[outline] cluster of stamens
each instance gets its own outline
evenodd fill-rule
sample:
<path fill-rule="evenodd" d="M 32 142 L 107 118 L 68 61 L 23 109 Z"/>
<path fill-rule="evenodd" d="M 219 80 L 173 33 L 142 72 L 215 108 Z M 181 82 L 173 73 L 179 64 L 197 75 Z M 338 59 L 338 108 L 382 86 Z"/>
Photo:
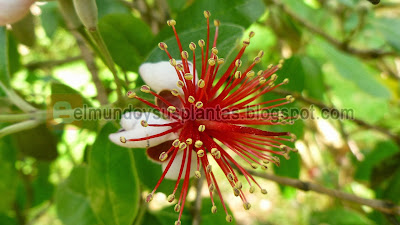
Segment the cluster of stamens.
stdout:
<path fill-rule="evenodd" d="M 220 23 L 217 19 L 214 23 L 215 27 L 215 35 L 213 44 L 210 49 L 210 13 L 206 10 L 204 14 L 207 21 L 207 41 L 199 40 L 198 45 L 201 49 L 201 66 L 196 65 L 196 44 L 192 42 L 188 46 L 191 52 L 184 51 L 175 28 L 176 20 L 170 20 L 166 23 L 173 28 L 180 52 L 180 63 L 170 55 L 167 44 L 162 42 L 157 46 L 168 55 L 170 64 L 175 69 L 179 79 L 175 88 L 166 93 L 155 93 L 148 85 L 143 85 L 140 90 L 145 93 L 152 94 L 160 104 L 155 104 L 137 96 L 134 92 L 128 92 L 127 96 L 138 100 L 157 110 L 171 122 L 166 124 L 150 124 L 146 121 L 141 121 L 142 127 L 155 126 L 169 127 L 167 131 L 146 137 L 134 139 L 126 139 L 121 136 L 121 142 L 147 140 L 171 133 L 177 133 L 180 137 L 172 142 L 170 147 L 159 154 L 158 161 L 168 163 L 161 177 L 152 192 L 147 196 L 146 201 L 151 201 L 155 192 L 167 173 L 179 152 L 183 152 L 179 175 L 172 193 L 167 198 L 169 202 L 177 201 L 174 210 L 179 213 L 179 217 L 175 224 L 180 225 L 181 218 L 189 187 L 192 153 L 197 157 L 197 167 L 193 174 L 196 179 L 204 176 L 207 183 L 212 204 L 211 212 L 216 214 L 217 208 L 214 202 L 214 196 L 218 196 L 221 201 L 228 222 L 232 221 L 232 216 L 228 212 L 210 162 L 211 157 L 225 175 L 233 191 L 234 196 L 240 197 L 246 210 L 251 209 L 251 204 L 248 202 L 238 175 L 242 174 L 249 185 L 249 192 L 254 193 L 257 187 L 263 195 L 267 193 L 236 159 L 238 158 L 251 168 L 255 169 L 259 168 L 266 169 L 269 163 L 280 165 L 280 158 L 273 155 L 281 155 L 289 159 L 289 153 L 298 151 L 283 143 L 295 141 L 295 136 L 287 132 L 270 132 L 251 127 L 251 125 L 263 125 L 292 124 L 294 118 L 286 116 L 279 111 L 264 113 L 262 112 L 293 102 L 294 98 L 290 95 L 282 98 L 260 102 L 254 101 L 265 94 L 289 82 L 287 78 L 276 85 L 277 76 L 275 72 L 282 67 L 283 60 L 277 65 L 270 65 L 267 69 L 256 72 L 252 70 L 255 65 L 261 62 L 264 52 L 260 51 L 251 64 L 245 69 L 241 70 L 242 64 L 241 58 L 255 32 L 250 32 L 249 37 L 243 41 L 242 47 L 234 60 L 220 76 L 219 72 L 221 65 L 225 63 L 224 59 L 218 57 L 217 40 Z M 210 109 L 219 118 L 210 118 L 202 112 Z M 175 196 L 181 179 L 184 180 L 179 198 Z M 176 101 L 168 101 L 166 95 L 173 97 Z M 189 60 L 193 61 L 193 69 L 190 68 Z M 200 71 L 198 75 L 196 68 Z"/>

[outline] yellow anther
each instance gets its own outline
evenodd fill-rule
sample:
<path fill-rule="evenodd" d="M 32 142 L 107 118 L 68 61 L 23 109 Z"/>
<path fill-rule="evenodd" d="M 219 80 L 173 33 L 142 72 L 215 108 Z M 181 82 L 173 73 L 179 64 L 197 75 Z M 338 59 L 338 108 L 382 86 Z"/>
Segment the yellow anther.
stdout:
<path fill-rule="evenodd" d="M 215 190 L 215 187 L 213 183 L 212 182 L 209 186 L 209 191 L 212 192 Z"/>
<path fill-rule="evenodd" d="M 174 211 L 177 212 L 179 212 L 181 207 L 179 206 L 181 205 L 177 204 L 174 206 Z"/>
<path fill-rule="evenodd" d="M 277 66 L 280 70 L 283 66 L 283 64 L 278 64 Z"/>
<path fill-rule="evenodd" d="M 221 157 L 221 152 L 219 151 L 214 155 L 215 159 L 220 159 Z"/>
<path fill-rule="evenodd" d="M 183 51 L 182 50 L 181 55 L 183 59 L 188 59 L 189 55 L 187 51 Z"/>
<path fill-rule="evenodd" d="M 195 143 L 195 147 L 198 148 L 202 147 L 203 146 L 203 142 L 201 140 L 197 140 Z"/>
<path fill-rule="evenodd" d="M 145 127 L 149 126 L 148 125 L 147 121 L 143 120 L 141 120 L 141 126 Z"/>
<path fill-rule="evenodd" d="M 211 211 L 214 215 L 217 211 L 217 208 L 214 204 L 211 209 Z"/>
<path fill-rule="evenodd" d="M 189 104 L 190 103 L 194 103 L 195 102 L 195 98 L 193 96 L 189 96 L 188 99 Z"/>
<path fill-rule="evenodd" d="M 251 167 L 254 169 L 257 169 L 258 168 L 258 164 L 256 163 L 251 163 Z"/>
<path fill-rule="evenodd" d="M 261 189 L 261 193 L 263 194 L 267 194 L 268 193 L 266 189 Z"/>
<path fill-rule="evenodd" d="M 171 93 L 173 96 L 178 96 L 179 95 L 179 91 L 177 89 L 173 89 L 172 88 Z"/>
<path fill-rule="evenodd" d="M 245 38 L 247 39 L 243 40 L 243 44 L 244 46 L 248 46 L 250 43 L 250 39 L 249 38 Z"/>
<path fill-rule="evenodd" d="M 128 91 L 126 95 L 127 95 L 128 98 L 135 98 L 136 97 L 136 93 L 132 91 Z"/>
<path fill-rule="evenodd" d="M 263 70 L 259 70 L 257 73 L 257 76 L 261 76 L 262 75 L 264 71 Z"/>
<path fill-rule="evenodd" d="M 181 221 L 179 220 L 177 221 L 175 221 L 174 225 L 181 225 Z"/>
<path fill-rule="evenodd" d="M 270 161 L 266 159 L 263 159 L 262 162 L 267 165 L 268 165 Z"/>
<path fill-rule="evenodd" d="M 260 50 L 257 56 L 260 58 L 262 58 L 264 55 L 264 51 L 262 50 Z"/>
<path fill-rule="evenodd" d="M 179 149 L 182 150 L 187 148 L 187 144 L 185 142 L 181 142 L 179 145 Z"/>
<path fill-rule="evenodd" d="M 242 183 L 239 181 L 238 180 L 235 184 L 235 188 L 240 189 L 238 190 L 242 189 Z"/>
<path fill-rule="evenodd" d="M 162 152 L 159 157 L 160 161 L 164 161 L 168 158 L 168 154 L 166 152 Z"/>
<path fill-rule="evenodd" d="M 218 58 L 217 62 L 219 66 L 220 65 L 224 63 L 224 59 L 222 58 Z"/>
<path fill-rule="evenodd" d="M 194 174 L 197 179 L 200 179 L 201 177 L 201 172 L 199 171 L 195 171 L 195 173 Z"/>
<path fill-rule="evenodd" d="M 151 193 L 149 194 L 148 194 L 146 198 L 146 202 L 149 202 L 153 200 L 153 194 Z"/>
<path fill-rule="evenodd" d="M 255 191 L 255 186 L 250 186 L 249 192 L 252 193 L 256 192 Z"/>
<path fill-rule="evenodd" d="M 193 75 L 190 73 L 186 73 L 184 76 L 186 80 L 192 80 L 193 79 Z"/>
<path fill-rule="evenodd" d="M 194 142 L 193 141 L 192 138 L 187 138 L 186 141 L 187 144 L 190 145 Z"/>
<path fill-rule="evenodd" d="M 177 87 L 181 88 L 184 87 L 184 83 L 180 80 L 178 81 L 177 82 Z"/>
<path fill-rule="evenodd" d="M 162 50 L 164 50 L 168 48 L 167 44 L 163 42 L 160 42 L 158 45 L 158 47 Z"/>
<path fill-rule="evenodd" d="M 280 145 L 279 148 L 283 151 L 287 151 L 288 147 L 285 145 Z"/>
<path fill-rule="evenodd" d="M 150 93 L 150 89 L 151 90 L 149 86 L 148 85 L 144 85 L 142 86 L 141 86 L 140 90 L 145 93 Z"/>
<path fill-rule="evenodd" d="M 205 18 L 209 18 L 211 15 L 211 13 L 210 12 L 206 10 L 205 12 L 204 10 L 204 16 Z"/>
<path fill-rule="evenodd" d="M 285 78 L 282 83 L 284 84 L 288 84 L 289 83 L 289 79 L 287 78 Z"/>
<path fill-rule="evenodd" d="M 207 165 L 206 170 L 207 173 L 210 173 L 212 170 L 212 165 L 208 164 L 210 165 Z"/>
<path fill-rule="evenodd" d="M 206 42 L 202 39 L 198 41 L 198 44 L 201 48 L 204 47 L 205 43 Z"/>
<path fill-rule="evenodd" d="M 234 196 L 237 197 L 241 194 L 240 193 L 239 189 L 238 189 L 234 187 L 233 190 Z"/>
<path fill-rule="evenodd" d="M 194 51 L 196 48 L 196 44 L 193 42 L 192 41 L 189 45 L 190 50 Z"/>
<path fill-rule="evenodd" d="M 242 61 L 239 59 L 238 58 L 235 62 L 235 65 L 236 67 L 240 67 L 242 65 Z"/>
<path fill-rule="evenodd" d="M 199 88 L 203 88 L 205 85 L 205 81 L 202 79 L 200 79 L 197 84 Z"/>
<path fill-rule="evenodd" d="M 253 62 L 257 64 L 257 63 L 261 62 L 261 58 L 257 56 L 256 56 L 253 61 Z"/>
<path fill-rule="evenodd" d="M 215 59 L 210 58 L 208 61 L 208 63 L 210 66 L 214 66 L 216 62 Z"/>
<path fill-rule="evenodd" d="M 245 202 L 244 201 L 243 206 L 245 210 L 249 210 L 251 208 L 251 204 L 247 202 Z"/>
<path fill-rule="evenodd" d="M 213 47 L 211 51 L 212 51 L 213 54 L 217 55 L 218 53 L 218 49 L 215 47 Z"/>
<path fill-rule="evenodd" d="M 242 74 L 240 71 L 236 71 L 234 75 L 234 76 L 236 79 L 241 78 Z"/>
<path fill-rule="evenodd" d="M 218 27 L 219 25 L 220 27 L 220 21 L 218 20 L 214 20 L 214 26 Z"/>
<path fill-rule="evenodd" d="M 255 36 L 255 32 L 253 31 L 252 30 L 249 34 L 249 38 L 251 38 Z"/>
<path fill-rule="evenodd" d="M 279 64 L 283 64 L 284 63 L 284 59 L 280 59 L 279 62 Z"/>
<path fill-rule="evenodd" d="M 175 26 L 176 25 L 176 21 L 172 19 L 167 21 L 168 26 Z"/>
<path fill-rule="evenodd" d="M 296 148 L 292 148 L 291 151 L 295 153 L 299 152 L 298 151 L 298 149 Z"/>
<path fill-rule="evenodd" d="M 172 58 L 172 59 L 169 60 L 170 64 L 175 67 L 177 63 L 176 64 L 176 60 Z"/>
<path fill-rule="evenodd" d="M 277 81 L 275 80 L 278 78 L 277 74 L 273 74 L 273 76 L 272 74 L 270 78 L 271 82 Z"/>
<path fill-rule="evenodd" d="M 267 81 L 266 80 L 264 77 L 260 77 L 259 79 L 259 83 L 262 84 L 263 84 Z"/>
<path fill-rule="evenodd" d="M 295 98 L 291 95 L 287 95 L 286 98 L 286 100 L 290 102 L 294 102 Z"/>
<path fill-rule="evenodd" d="M 231 215 L 227 215 L 226 218 L 227 223 L 228 222 L 232 222 L 233 221 L 233 217 Z"/>
<path fill-rule="evenodd" d="M 267 68 L 267 69 L 271 69 L 273 66 L 273 64 L 269 64 Z"/>
<path fill-rule="evenodd" d="M 292 133 L 290 134 L 291 140 L 292 142 L 296 140 L 297 138 L 298 137 L 294 134 Z"/>
<path fill-rule="evenodd" d="M 200 132 L 204 132 L 205 130 L 205 125 L 199 125 L 198 130 Z"/>
<path fill-rule="evenodd" d="M 202 108 L 203 106 L 203 102 L 199 101 L 197 102 L 196 102 L 195 106 L 198 108 Z"/>
<path fill-rule="evenodd" d="M 126 138 L 122 136 L 120 138 L 120 142 L 122 143 L 126 143 Z"/>
<path fill-rule="evenodd" d="M 180 143 L 179 139 L 177 139 L 173 141 L 172 146 L 174 147 L 178 147 Z"/>
<path fill-rule="evenodd" d="M 179 71 L 182 71 L 183 70 L 183 66 L 180 62 L 179 64 L 177 64 L 175 68 Z"/>
<path fill-rule="evenodd" d="M 205 155 L 204 152 L 204 150 L 198 150 L 197 152 L 197 156 L 201 158 L 202 157 Z"/>
<path fill-rule="evenodd" d="M 228 180 L 230 181 L 234 181 L 234 175 L 232 173 L 228 173 L 227 176 Z"/>
<path fill-rule="evenodd" d="M 256 73 L 252 70 L 248 72 L 247 71 L 246 75 L 248 78 L 253 77 L 255 74 Z"/>
<path fill-rule="evenodd" d="M 176 107 L 172 106 L 169 106 L 167 109 L 167 111 L 171 113 L 175 113 L 176 111 Z"/>
<path fill-rule="evenodd" d="M 212 148 L 211 150 L 211 154 L 214 155 L 218 152 L 218 149 L 216 148 Z"/>
<path fill-rule="evenodd" d="M 167 198 L 168 202 L 172 203 L 170 202 L 174 201 L 175 197 L 175 195 L 174 194 L 170 194 Z"/>

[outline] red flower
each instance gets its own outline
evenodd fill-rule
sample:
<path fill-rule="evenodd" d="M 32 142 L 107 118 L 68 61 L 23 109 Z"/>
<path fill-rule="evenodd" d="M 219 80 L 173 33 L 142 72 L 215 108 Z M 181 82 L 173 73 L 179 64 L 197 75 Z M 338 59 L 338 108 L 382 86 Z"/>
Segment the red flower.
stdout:
<path fill-rule="evenodd" d="M 207 20 L 207 41 L 201 40 L 197 43 L 201 49 L 202 65 L 196 65 L 195 44 L 190 42 L 191 58 L 189 52 L 184 51 L 175 28 L 176 21 L 170 19 L 167 24 L 172 27 L 181 53 L 179 62 L 172 58 L 165 43 L 159 43 L 159 48 L 167 53 L 170 62 L 148 63 L 144 64 L 140 67 L 139 71 L 143 79 L 148 85 L 142 86 L 141 91 L 151 94 L 155 97 L 155 104 L 139 97 L 133 92 L 128 92 L 129 98 L 135 98 L 160 112 L 165 120 L 150 113 L 128 113 L 121 121 L 122 131 L 110 135 L 110 139 L 121 146 L 132 147 L 148 147 L 146 151 L 149 157 L 163 165 L 163 173 L 154 189 L 147 197 L 146 201 L 151 201 L 154 193 L 164 178 L 177 179 L 173 193 L 167 197 L 171 203 L 177 197 L 178 201 L 174 209 L 179 213 L 179 217 L 175 224 L 179 225 L 189 187 L 189 178 L 194 175 L 197 179 L 202 176 L 201 169 L 207 181 L 211 199 L 213 203 L 212 212 L 216 212 L 214 201 L 215 196 L 219 197 L 223 205 L 227 221 L 231 221 L 232 217 L 228 213 L 213 171 L 215 167 L 211 167 L 211 161 L 222 170 L 230 184 L 235 195 L 240 197 L 246 210 L 252 207 L 247 200 L 237 173 L 241 173 L 250 186 L 250 193 L 254 192 L 257 186 L 263 194 L 267 193 L 235 158 L 240 158 L 253 168 L 264 167 L 271 162 L 279 166 L 279 158 L 273 155 L 283 155 L 287 158 L 289 151 L 297 151 L 285 145 L 281 141 L 294 142 L 295 136 L 287 132 L 270 132 L 251 127 L 247 125 L 270 125 L 292 123 L 291 118 L 283 116 L 280 112 L 264 112 L 276 107 L 293 102 L 293 96 L 262 102 L 255 102 L 259 97 L 288 82 L 287 78 L 279 84 L 273 83 L 277 78 L 276 72 L 283 64 L 269 66 L 268 69 L 255 73 L 252 69 L 259 62 L 265 52 L 261 51 L 248 68 L 242 69 L 240 59 L 254 34 L 250 33 L 249 38 L 245 40 L 239 54 L 218 80 L 217 73 L 224 60 L 218 57 L 217 42 L 219 21 L 215 21 L 216 30 L 213 44 L 210 51 L 210 28 L 209 21 L 210 13 L 206 10 L 204 14 Z M 175 196 L 180 179 L 184 180 L 180 196 Z M 188 59 L 193 59 L 193 64 Z M 138 118 L 127 118 L 134 116 Z"/>

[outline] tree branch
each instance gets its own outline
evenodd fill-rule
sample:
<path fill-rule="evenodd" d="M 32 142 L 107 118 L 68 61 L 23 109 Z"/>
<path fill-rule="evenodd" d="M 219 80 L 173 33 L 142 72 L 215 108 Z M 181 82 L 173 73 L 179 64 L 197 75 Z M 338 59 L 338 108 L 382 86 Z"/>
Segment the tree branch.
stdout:
<path fill-rule="evenodd" d="M 284 177 L 278 176 L 271 174 L 257 172 L 250 170 L 247 171 L 252 175 L 273 181 L 280 184 L 290 186 L 303 191 L 312 191 L 332 197 L 347 201 L 353 202 L 362 205 L 368 206 L 386 214 L 395 215 L 400 215 L 400 206 L 396 205 L 392 202 L 383 200 L 375 199 L 370 199 L 359 197 L 355 195 L 332 189 L 327 188 L 321 185 L 313 183 L 295 179 Z"/>
<path fill-rule="evenodd" d="M 324 31 L 318 27 L 313 25 L 313 24 L 299 16 L 286 7 L 284 4 L 279 1 L 275 0 L 270 0 L 270 2 L 277 6 L 285 13 L 291 17 L 295 20 L 300 24 L 312 32 L 322 37 L 328 42 L 333 45 L 338 49 L 342 51 L 350 54 L 355 55 L 361 58 L 370 59 L 378 58 L 388 56 L 393 56 L 397 54 L 392 51 L 384 51 L 380 49 L 367 49 L 367 50 L 350 47 L 347 42 L 340 41 L 331 36 Z"/>

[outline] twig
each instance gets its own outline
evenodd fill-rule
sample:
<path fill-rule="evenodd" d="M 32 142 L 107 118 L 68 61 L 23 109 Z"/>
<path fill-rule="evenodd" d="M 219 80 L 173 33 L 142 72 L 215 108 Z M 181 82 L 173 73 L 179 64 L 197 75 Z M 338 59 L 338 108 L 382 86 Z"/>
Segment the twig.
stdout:
<path fill-rule="evenodd" d="M 0 138 L 1 138 L 7 135 L 19 132 L 25 130 L 32 129 L 41 124 L 41 122 L 36 120 L 29 120 L 25 121 L 10 125 L 1 129 L 0 130 Z"/>
<path fill-rule="evenodd" d="M 196 197 L 193 210 L 193 220 L 192 225 L 200 225 L 201 223 L 201 217 L 202 199 L 201 194 L 203 186 L 204 180 L 204 175 L 203 173 L 199 180 L 197 180 L 196 191 Z"/>
<path fill-rule="evenodd" d="M 400 206 L 396 205 L 392 202 L 378 199 L 370 199 L 359 197 L 355 195 L 332 189 L 327 188 L 321 185 L 313 183 L 295 179 L 278 176 L 271 174 L 257 172 L 250 170 L 248 172 L 252 175 L 267 179 L 275 182 L 281 184 L 293 187 L 303 191 L 312 191 L 332 197 L 352 202 L 370 207 L 386 214 L 395 215 L 400 215 Z"/>
<path fill-rule="evenodd" d="M 82 59 L 82 57 L 80 56 L 75 56 L 64 59 L 58 60 L 51 60 L 45 61 L 31 62 L 25 65 L 25 67 L 29 70 L 33 70 L 41 68 L 50 68 L 61 65 L 77 61 Z"/>
<path fill-rule="evenodd" d="M 94 58 L 91 51 L 90 50 L 85 44 L 84 40 L 80 33 L 73 30 L 71 30 L 71 31 L 75 37 L 78 45 L 81 51 L 82 56 L 88 69 L 92 76 L 92 79 L 95 85 L 97 92 L 97 98 L 99 101 L 101 105 L 109 104 L 108 103 L 108 101 L 106 91 L 100 79 L 98 74 L 98 70 L 94 60 Z"/>
<path fill-rule="evenodd" d="M 331 114 L 335 114 L 340 116 L 338 117 L 341 118 L 352 121 L 358 125 L 366 128 L 374 130 L 386 135 L 394 140 L 400 145 L 400 136 L 396 134 L 394 134 L 388 130 L 382 127 L 375 125 L 369 123 L 363 120 L 352 117 L 346 114 L 335 108 L 327 106 L 327 105 L 323 103 L 316 100 L 304 97 L 300 94 L 298 93 L 294 93 L 286 91 L 280 89 L 280 90 L 275 89 L 273 92 L 282 95 L 292 95 L 297 99 L 301 101 L 315 106 L 321 109 L 327 109 Z"/>
<path fill-rule="evenodd" d="M 290 10 L 282 3 L 276 0 L 272 0 L 268 1 L 271 2 L 282 9 L 283 13 L 284 12 L 295 20 L 300 24 L 305 27 L 312 32 L 320 36 L 340 50 L 357 56 L 361 58 L 371 59 L 378 58 L 386 56 L 393 56 L 397 54 L 393 51 L 384 51 L 380 49 L 359 49 L 349 46 L 348 43 L 340 41 L 336 39 L 319 28 L 315 26 L 308 21 L 299 16 L 295 13 Z"/>

